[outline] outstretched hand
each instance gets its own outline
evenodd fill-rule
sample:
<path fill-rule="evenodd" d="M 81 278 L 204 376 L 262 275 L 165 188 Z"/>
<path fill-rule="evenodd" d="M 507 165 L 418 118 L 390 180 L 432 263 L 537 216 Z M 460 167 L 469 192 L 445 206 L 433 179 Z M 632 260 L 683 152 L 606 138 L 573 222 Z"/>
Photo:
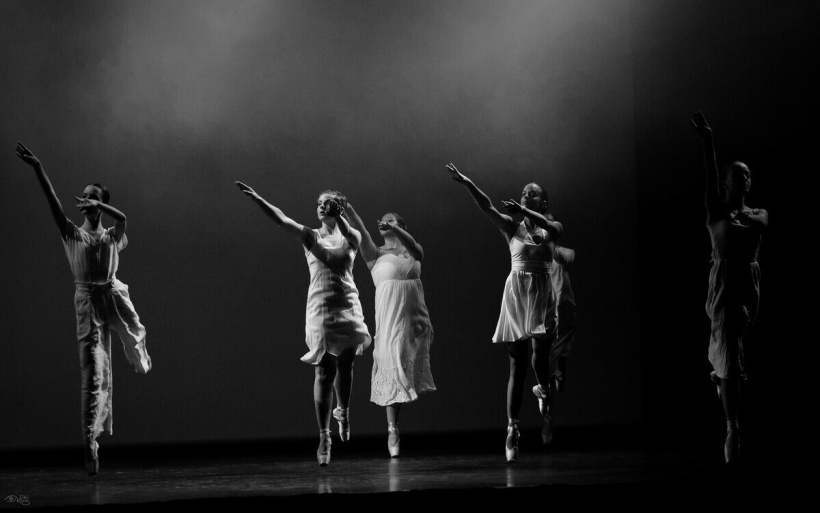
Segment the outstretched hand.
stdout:
<path fill-rule="evenodd" d="M 696 111 L 690 120 L 696 131 L 701 137 L 709 137 L 712 133 L 711 128 L 705 118 L 701 111 Z"/>
<path fill-rule="evenodd" d="M 519 213 L 523 211 L 523 207 L 517 202 L 511 199 L 509 200 L 502 200 L 502 204 L 507 211 L 511 214 L 515 214 Z"/>
<path fill-rule="evenodd" d="M 36 166 L 40 163 L 39 159 L 29 150 L 21 143 L 17 142 L 16 152 L 17 156 L 21 159 L 26 163 L 32 166 Z"/>
<path fill-rule="evenodd" d="M 234 182 L 239 189 L 239 190 L 245 194 L 253 198 L 258 199 L 259 195 L 249 186 L 239 181 Z"/>
<path fill-rule="evenodd" d="M 460 172 L 458 170 L 454 164 L 450 163 L 446 165 L 446 169 L 451 173 L 451 178 L 457 182 L 462 183 L 466 181 L 466 177 Z"/>

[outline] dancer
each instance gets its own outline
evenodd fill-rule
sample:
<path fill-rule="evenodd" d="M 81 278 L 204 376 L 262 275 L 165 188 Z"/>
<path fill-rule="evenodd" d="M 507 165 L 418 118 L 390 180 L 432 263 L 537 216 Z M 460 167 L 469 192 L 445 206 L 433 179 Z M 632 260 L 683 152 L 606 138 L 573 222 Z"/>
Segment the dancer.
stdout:
<path fill-rule="evenodd" d="M 557 320 L 556 339 L 552 346 L 550 354 L 550 366 L 551 386 L 559 393 L 563 391 L 566 374 L 566 362 L 574 341 L 576 313 L 576 305 L 574 295 L 569 276 L 569 271 L 575 259 L 575 250 L 555 244 L 550 275 L 556 298 L 556 316 Z"/>
<path fill-rule="evenodd" d="M 76 287 L 74 301 L 76 314 L 81 376 L 81 414 L 85 464 L 88 475 L 94 476 L 99 472 L 98 437 L 104 432 L 113 435 L 111 340 L 111 330 L 116 331 L 122 342 L 126 357 L 138 374 L 144 375 L 152 369 L 152 363 L 146 347 L 146 329 L 141 323 L 130 299 L 128 286 L 116 278 L 120 253 L 127 245 L 125 214 L 109 204 L 110 194 L 99 182 L 86 186 L 76 206 L 86 219 L 79 228 L 66 217 L 60 202 L 38 158 L 22 144 L 18 143 L 16 150 L 18 157 L 33 168 L 50 207 L 52 215 L 58 227 Z M 114 227 L 105 228 L 100 224 L 103 212 L 114 219 Z"/>
<path fill-rule="evenodd" d="M 361 306 L 352 272 L 355 257 L 361 241 L 361 234 L 349 224 L 344 215 L 345 197 L 340 192 L 328 190 L 321 193 L 317 201 L 317 215 L 322 224 L 319 229 L 311 229 L 296 222 L 288 217 L 277 207 L 269 203 L 248 186 L 237 181 L 236 186 L 254 201 L 269 217 L 303 245 L 311 276 L 306 308 L 306 343 L 309 349 L 301 360 L 314 366 L 314 404 L 320 435 L 317 459 L 321 466 L 327 466 L 331 457 L 330 415 L 338 421 L 341 441 L 348 441 L 350 436 L 349 403 L 352 387 L 354 356 L 362 354 L 372 341 L 364 320 Z M 335 392 L 337 407 L 331 411 Z"/>
<path fill-rule="evenodd" d="M 768 213 L 765 209 L 748 207 L 744 202 L 751 185 L 750 171 L 744 163 L 737 161 L 731 162 L 718 171 L 711 128 L 702 113 L 694 112 L 691 122 L 703 142 L 704 158 L 706 222 L 712 245 L 712 266 L 710 272 L 706 310 L 711 322 L 711 332 L 708 356 L 713 369 L 711 377 L 716 384 L 727 424 L 727 435 L 724 445 L 724 460 L 730 464 L 738 462 L 740 455 L 740 440 L 739 419 L 741 383 L 746 380 L 744 357 L 744 343 L 754 325 L 758 313 L 760 270 L 757 259 L 763 231 L 768 226 Z"/>
<path fill-rule="evenodd" d="M 524 187 L 520 202 L 506 200 L 501 203 L 510 214 L 524 213 L 524 220 L 518 224 L 509 216 L 499 212 L 486 195 L 451 163 L 446 166 L 454 180 L 465 185 L 478 206 L 505 236 L 511 253 L 512 269 L 505 283 L 499 319 L 492 339 L 494 343 L 507 343 L 510 367 L 507 394 L 508 429 L 505 448 L 507 461 L 515 461 L 519 453 L 518 441 L 520 437 L 518 415 L 520 410 L 527 371 L 528 344 L 532 346 L 531 362 L 537 383 L 533 390 L 539 402 L 539 410 L 543 416 L 542 441 L 545 445 L 552 442 L 552 421 L 549 409 L 550 403 L 549 370 L 550 350 L 555 338 L 555 297 L 550 276 L 554 246 L 563 229 L 562 224 L 546 216 L 547 194 L 538 183 L 529 183 Z"/>
<path fill-rule="evenodd" d="M 376 289 L 375 301 L 376 325 L 371 382 L 371 401 L 386 408 L 388 427 L 388 450 L 391 457 L 398 457 L 400 452 L 399 417 L 402 404 L 415 401 L 419 394 L 436 390 L 430 368 L 430 349 L 433 339 L 433 331 L 425 301 L 420 275 L 424 254 L 422 246 L 410 235 L 402 217 L 392 212 L 384 214 L 377 224 L 384 241 L 381 247 L 376 246 L 355 209 L 348 203 L 346 209 L 351 225 L 362 233 L 361 254 L 371 272 Z"/>

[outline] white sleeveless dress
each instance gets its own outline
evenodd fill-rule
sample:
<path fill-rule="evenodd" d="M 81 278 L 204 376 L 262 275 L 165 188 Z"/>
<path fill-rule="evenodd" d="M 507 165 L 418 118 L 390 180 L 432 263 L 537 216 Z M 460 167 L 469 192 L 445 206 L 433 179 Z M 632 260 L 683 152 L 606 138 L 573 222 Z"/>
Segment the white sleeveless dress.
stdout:
<path fill-rule="evenodd" d="M 362 309 L 352 272 L 356 250 L 350 246 L 344 237 L 338 232 L 323 237 L 318 230 L 313 230 L 315 235 L 314 243 L 305 253 L 310 272 L 310 284 L 307 297 L 305 333 L 308 351 L 300 360 L 317 366 L 326 352 L 336 356 L 346 349 L 355 348 L 356 355 L 361 355 L 370 344 L 371 338 L 364 320 Z"/>
<path fill-rule="evenodd" d="M 397 403 L 411 402 L 417 399 L 419 394 L 436 390 L 430 370 L 430 349 L 433 339 L 433 331 L 425 301 L 423 288 L 420 278 L 421 264 L 406 251 L 401 254 L 382 252 L 371 269 L 371 274 L 376 287 L 375 304 L 375 320 L 376 330 L 373 355 L 374 359 L 371 378 L 371 401 L 381 406 Z"/>
<path fill-rule="evenodd" d="M 523 220 L 509 243 L 511 255 L 511 271 L 506 280 L 502 299 L 501 310 L 495 333 L 492 339 L 494 343 L 513 342 L 524 339 L 547 337 L 555 332 L 555 297 L 550 276 L 552 259 L 552 243 L 543 229 L 537 229 L 537 241 L 529 234 Z"/>

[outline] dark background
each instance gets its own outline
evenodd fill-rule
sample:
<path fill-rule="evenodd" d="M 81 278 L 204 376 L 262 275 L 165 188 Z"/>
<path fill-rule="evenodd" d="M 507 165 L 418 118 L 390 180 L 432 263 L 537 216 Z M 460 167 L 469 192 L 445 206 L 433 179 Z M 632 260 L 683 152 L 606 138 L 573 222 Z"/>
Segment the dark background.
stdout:
<path fill-rule="evenodd" d="M 141 378 L 128 366 L 116 337 L 113 343 L 115 434 L 108 445 L 278 439 L 315 435 L 311 367 L 298 360 L 304 353 L 304 306 L 309 276 L 302 249 L 233 186 L 241 179 L 297 221 L 318 228 L 313 202 L 324 188 L 341 189 L 372 228 L 384 211 L 399 211 L 426 252 L 422 275 L 435 332 L 431 366 L 438 390 L 402 410 L 402 432 L 504 431 L 507 366 L 506 348 L 491 343 L 510 257 L 503 238 L 443 168 L 452 161 L 498 204 L 535 180 L 549 191 L 551 210 L 566 226 L 562 243 L 578 251 L 572 278 L 579 305 L 577 339 L 569 364 L 568 388 L 554 403 L 556 428 L 634 426 L 664 438 L 713 437 L 719 445 L 723 419 L 707 371 L 708 322 L 704 310 L 710 249 L 705 223 L 701 145 L 688 121 L 692 111 L 701 108 L 714 128 L 719 162 L 745 160 L 753 172 L 750 206 L 768 208 L 772 221 L 761 252 L 763 302 L 759 327 L 749 354 L 753 377 L 747 418 L 759 426 L 759 437 L 800 435 L 811 382 L 810 335 L 804 334 L 807 306 L 793 290 L 810 278 L 799 274 L 805 238 L 786 234 L 799 227 L 795 211 L 815 169 L 808 152 L 816 138 L 818 5 L 815 1 L 584 0 L 580 1 L 29 1 L 3 0 L 0 4 L 0 149 L 1 230 L 0 450 L 70 446 L 79 443 L 79 378 L 70 273 L 59 237 L 33 173 L 13 153 L 20 140 L 41 159 L 70 219 L 82 222 L 73 199 L 88 182 L 101 181 L 112 191 L 111 204 L 128 214 L 129 247 L 122 253 L 118 277 L 127 284 L 147 332 L 154 371 Z M 357 359 L 351 412 L 354 436 L 385 432 L 384 410 L 369 402 L 371 353 Z M 354 270 L 368 324 L 373 332 L 373 284 L 361 259 Z M 538 425 L 536 401 L 527 394 L 521 418 L 525 425 Z"/>

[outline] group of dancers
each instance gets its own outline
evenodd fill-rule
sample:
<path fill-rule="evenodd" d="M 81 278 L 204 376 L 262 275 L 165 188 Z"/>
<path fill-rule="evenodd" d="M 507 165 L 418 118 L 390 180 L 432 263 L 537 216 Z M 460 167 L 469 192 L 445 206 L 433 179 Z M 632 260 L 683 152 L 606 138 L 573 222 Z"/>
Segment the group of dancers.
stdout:
<path fill-rule="evenodd" d="M 402 216 L 389 211 L 376 224 L 384 243 L 378 247 L 356 210 L 340 191 L 324 190 L 316 201 L 316 214 L 322 226 L 314 230 L 294 220 L 239 180 L 234 184 L 283 230 L 302 244 L 310 273 L 305 322 L 305 341 L 309 351 L 300 359 L 314 367 L 313 397 L 319 430 L 318 465 L 327 466 L 331 458 L 331 417 L 337 421 L 341 441 L 350 440 L 350 403 L 354 359 L 374 342 L 370 401 L 385 408 L 388 428 L 387 448 L 391 457 L 400 456 L 399 416 L 402 405 L 436 389 L 431 372 L 430 352 L 434 334 L 420 279 L 424 250 L 410 233 Z M 501 201 L 505 214 L 498 210 L 486 194 L 452 164 L 445 165 L 452 179 L 465 187 L 477 205 L 503 235 L 511 253 L 511 270 L 504 285 L 500 313 L 492 342 L 507 344 L 509 363 L 506 406 L 508 420 L 505 453 L 508 462 L 519 457 L 519 419 L 528 367 L 532 365 L 536 383 L 532 390 L 543 418 L 542 443 L 552 442 L 551 396 L 564 388 L 567 360 L 575 334 L 575 301 L 568 274 L 575 252 L 557 244 L 564 227 L 548 210 L 548 192 L 535 181 L 524 186 L 520 199 Z M 111 329 L 119 334 L 128 360 L 142 376 L 153 368 L 146 346 L 146 332 L 129 297 L 128 287 L 116 278 L 120 251 L 127 246 L 126 215 L 109 204 L 111 194 L 99 183 L 87 185 L 76 201 L 85 220 L 79 228 L 67 217 L 38 157 L 18 142 L 17 155 L 34 169 L 59 229 L 76 286 L 75 302 L 82 382 L 81 407 L 86 470 L 90 476 L 99 473 L 98 437 L 104 432 L 112 434 Z M 743 342 L 755 320 L 759 298 L 757 255 L 762 230 L 769 220 L 765 210 L 748 208 L 744 201 L 750 182 L 748 167 L 737 161 L 717 171 L 710 126 L 698 111 L 691 120 L 705 147 L 707 226 L 712 237 L 714 262 L 706 308 L 713 325 L 708 355 L 729 426 L 724 451 L 727 463 L 739 457 L 738 397 L 740 384 L 744 379 Z M 352 271 L 357 253 L 364 259 L 375 286 L 375 336 L 370 337 Z M 104 212 L 114 220 L 114 226 L 105 229 L 100 221 Z M 520 223 L 512 217 L 522 215 Z"/>

